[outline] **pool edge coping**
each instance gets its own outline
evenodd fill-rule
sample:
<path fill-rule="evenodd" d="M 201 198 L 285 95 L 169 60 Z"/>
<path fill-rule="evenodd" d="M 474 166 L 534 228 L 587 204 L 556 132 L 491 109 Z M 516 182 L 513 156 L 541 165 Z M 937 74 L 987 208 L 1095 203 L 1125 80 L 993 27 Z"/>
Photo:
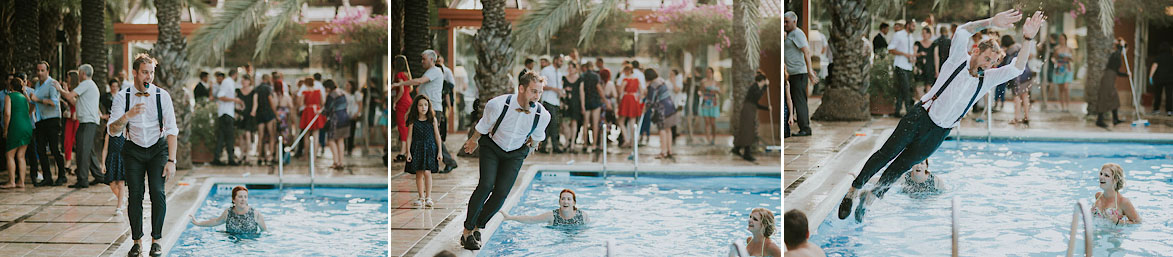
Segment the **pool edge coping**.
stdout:
<path fill-rule="evenodd" d="M 198 194 L 190 207 L 184 211 L 175 224 L 177 226 L 184 226 L 182 230 L 167 233 L 167 235 L 160 239 L 162 250 L 165 256 L 170 256 L 172 247 L 174 247 L 182 233 L 186 231 L 186 224 L 190 223 L 189 215 L 193 215 L 206 200 L 208 193 L 216 184 L 221 183 L 262 184 L 274 184 L 278 183 L 298 185 L 303 184 L 310 184 L 311 179 L 307 177 L 298 177 L 283 179 L 279 182 L 278 178 L 274 177 L 210 177 L 203 180 L 201 185 L 196 192 Z M 312 181 L 317 185 L 387 185 L 389 191 L 389 183 L 372 182 L 365 180 L 374 177 L 350 177 L 344 178 L 331 177 L 327 178 L 316 178 Z M 129 247 L 133 244 L 133 240 L 128 236 L 123 243 L 123 247 Z"/>
<path fill-rule="evenodd" d="M 670 166 L 640 171 L 658 175 L 663 174 L 673 174 L 690 173 L 686 175 L 715 176 L 735 176 L 744 175 L 775 174 L 779 176 L 779 189 L 781 189 L 783 171 L 779 168 L 764 166 L 702 166 L 690 165 L 681 167 Z M 516 180 L 500 211 L 507 212 L 517 205 L 525 191 L 532 184 L 538 172 L 549 171 L 600 172 L 604 165 L 599 164 L 581 165 L 564 165 L 534 164 L 518 174 L 520 179 Z M 423 244 L 413 256 L 430 257 L 441 251 L 453 249 L 452 246 L 460 247 L 457 242 L 442 240 L 436 238 L 458 238 L 463 228 L 463 222 L 468 210 L 466 209 L 455 213 L 455 217 L 436 233 L 432 240 Z M 483 239 L 482 244 L 489 242 L 496 229 L 500 227 L 504 219 L 499 215 L 495 215 L 482 231 Z M 634 165 L 608 165 L 608 172 L 634 173 Z M 459 248 L 460 250 L 454 253 L 458 256 L 478 256 L 479 250 L 475 252 Z M 731 172 L 736 174 L 718 174 L 722 171 Z M 684 168 L 674 170 L 669 168 Z"/>

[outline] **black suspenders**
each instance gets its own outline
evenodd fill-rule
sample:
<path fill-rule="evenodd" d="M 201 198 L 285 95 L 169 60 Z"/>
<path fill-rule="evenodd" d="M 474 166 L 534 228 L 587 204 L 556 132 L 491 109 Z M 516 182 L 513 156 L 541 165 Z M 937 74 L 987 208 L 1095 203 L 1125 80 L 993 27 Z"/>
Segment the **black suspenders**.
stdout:
<path fill-rule="evenodd" d="M 501 112 L 492 129 L 489 134 L 491 136 L 495 134 L 500 124 L 509 110 L 509 106 L 513 95 L 509 95 L 506 100 L 501 110 Z M 527 135 L 527 140 L 532 134 L 538 125 L 541 109 L 535 108 L 535 114 L 533 122 L 531 129 Z"/>
<path fill-rule="evenodd" d="M 936 100 L 945 90 L 951 83 L 955 78 L 967 65 L 967 61 L 959 65 L 957 69 L 952 73 L 942 86 L 934 95 L 930 100 L 935 105 Z M 961 120 L 969 110 L 972 106 L 983 86 L 984 82 L 984 76 L 979 76 L 979 82 L 978 86 L 962 114 L 954 121 L 956 122 Z M 932 109 L 932 105 L 928 108 L 928 109 Z"/>

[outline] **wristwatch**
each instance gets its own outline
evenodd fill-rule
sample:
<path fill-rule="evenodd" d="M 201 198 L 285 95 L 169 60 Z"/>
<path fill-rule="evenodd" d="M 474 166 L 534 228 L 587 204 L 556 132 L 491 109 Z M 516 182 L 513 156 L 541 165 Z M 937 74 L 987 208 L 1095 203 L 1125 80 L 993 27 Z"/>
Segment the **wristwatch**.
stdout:
<path fill-rule="evenodd" d="M 176 163 L 177 162 L 173 159 L 169 159 L 168 162 L 172 163 Z"/>

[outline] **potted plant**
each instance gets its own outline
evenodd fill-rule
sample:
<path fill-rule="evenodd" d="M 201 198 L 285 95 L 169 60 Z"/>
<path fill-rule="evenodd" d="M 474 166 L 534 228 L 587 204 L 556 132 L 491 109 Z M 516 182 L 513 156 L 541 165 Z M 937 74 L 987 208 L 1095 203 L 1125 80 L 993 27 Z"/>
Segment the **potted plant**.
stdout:
<path fill-rule="evenodd" d="M 207 163 L 213 161 L 213 152 L 215 141 L 215 124 L 214 124 L 216 109 L 216 104 L 212 101 L 203 101 L 197 103 L 196 108 L 191 121 L 191 142 L 195 142 L 191 146 L 192 162 L 197 163 Z"/>
<path fill-rule="evenodd" d="M 873 115 L 885 115 L 894 113 L 897 91 L 893 75 L 893 66 L 894 58 L 889 55 L 880 55 L 871 67 L 869 71 L 869 86 L 866 88 L 870 98 L 870 113 Z"/>

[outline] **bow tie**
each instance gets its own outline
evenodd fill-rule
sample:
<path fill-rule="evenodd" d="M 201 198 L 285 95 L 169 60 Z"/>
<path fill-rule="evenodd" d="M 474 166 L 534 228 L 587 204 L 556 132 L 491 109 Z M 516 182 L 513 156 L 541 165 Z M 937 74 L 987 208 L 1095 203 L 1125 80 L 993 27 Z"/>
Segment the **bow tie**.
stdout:
<path fill-rule="evenodd" d="M 516 108 L 515 111 L 520 112 L 522 112 L 526 114 L 531 114 L 531 112 L 530 110 L 535 107 L 535 105 L 532 101 L 530 104 L 530 109 Z"/>
<path fill-rule="evenodd" d="M 134 96 L 143 97 L 148 97 L 150 94 L 147 92 L 138 92 L 134 94 L 136 95 Z"/>

